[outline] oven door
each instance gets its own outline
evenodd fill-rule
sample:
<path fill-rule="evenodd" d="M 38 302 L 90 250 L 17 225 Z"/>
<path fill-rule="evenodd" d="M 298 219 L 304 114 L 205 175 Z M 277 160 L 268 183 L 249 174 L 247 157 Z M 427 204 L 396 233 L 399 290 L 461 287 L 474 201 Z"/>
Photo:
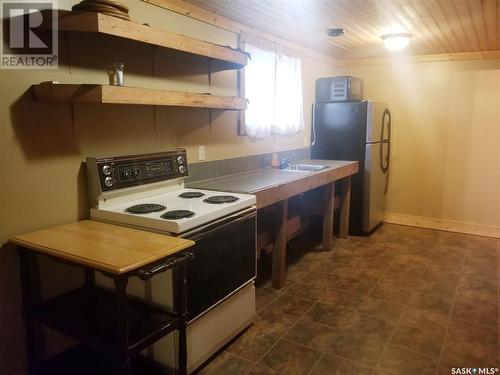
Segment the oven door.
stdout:
<path fill-rule="evenodd" d="M 211 308 L 223 301 L 243 286 L 253 280 L 256 276 L 256 209 L 253 207 L 215 222 L 201 228 L 194 232 L 186 233 L 181 236 L 195 241 L 196 245 L 190 249 L 194 254 L 194 258 L 188 263 L 187 272 L 188 291 L 187 296 L 188 320 L 191 322 L 201 316 Z"/>

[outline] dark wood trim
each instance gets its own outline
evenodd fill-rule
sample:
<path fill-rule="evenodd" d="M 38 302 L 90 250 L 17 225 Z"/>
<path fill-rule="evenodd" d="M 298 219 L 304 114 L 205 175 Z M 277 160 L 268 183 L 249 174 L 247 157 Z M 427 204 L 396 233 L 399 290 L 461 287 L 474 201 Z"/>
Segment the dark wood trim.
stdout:
<path fill-rule="evenodd" d="M 25 326 L 25 330 L 24 334 L 27 365 L 27 369 L 28 373 L 36 373 L 40 362 L 44 360 L 45 356 L 45 349 L 43 333 L 39 323 L 35 322 L 33 318 L 33 311 L 34 307 L 41 302 L 41 287 L 38 260 L 37 255 L 19 246 L 17 248 L 20 265 L 20 275 L 22 299 L 22 310 Z"/>
<path fill-rule="evenodd" d="M 349 176 L 341 180 L 341 185 L 340 208 L 340 214 L 339 238 L 347 238 L 348 236 L 349 225 L 350 209 L 351 184 L 351 177 Z"/>
<path fill-rule="evenodd" d="M 322 249 L 325 251 L 329 251 L 332 245 L 333 240 L 334 218 L 334 206 L 335 184 L 334 182 L 324 185 L 323 195 L 324 193 L 323 202 L 324 206 L 323 211 L 323 232 Z"/>
<path fill-rule="evenodd" d="M 127 296 L 126 292 L 128 281 L 128 277 L 117 277 L 113 279 L 116 291 L 116 318 L 119 324 L 119 353 L 120 375 L 130 375 L 130 360 L 131 360 L 129 352 L 129 329 L 127 307 Z"/>
<path fill-rule="evenodd" d="M 186 329 L 188 320 L 187 301 L 187 271 L 185 262 L 181 262 L 175 270 L 177 274 L 176 281 L 177 286 L 176 291 L 177 291 L 176 296 L 177 299 L 176 304 L 177 313 L 180 320 L 179 324 L 178 353 L 178 370 L 180 375 L 187 375 L 187 338 Z M 186 256 L 188 260 L 191 256 L 187 254 Z"/>
<path fill-rule="evenodd" d="M 288 204 L 288 200 L 285 199 L 277 203 L 275 209 L 275 244 L 273 252 L 272 279 L 272 287 L 279 289 L 285 285 L 286 277 L 286 256 L 287 234 L 287 228 Z"/>

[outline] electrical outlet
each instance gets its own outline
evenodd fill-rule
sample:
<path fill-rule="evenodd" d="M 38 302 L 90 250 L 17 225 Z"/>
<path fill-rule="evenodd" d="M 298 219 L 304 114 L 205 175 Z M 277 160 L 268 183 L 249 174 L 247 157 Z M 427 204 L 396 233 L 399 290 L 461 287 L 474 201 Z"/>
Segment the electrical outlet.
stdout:
<path fill-rule="evenodd" d="M 199 146 L 199 161 L 205 160 L 206 158 L 205 146 Z"/>

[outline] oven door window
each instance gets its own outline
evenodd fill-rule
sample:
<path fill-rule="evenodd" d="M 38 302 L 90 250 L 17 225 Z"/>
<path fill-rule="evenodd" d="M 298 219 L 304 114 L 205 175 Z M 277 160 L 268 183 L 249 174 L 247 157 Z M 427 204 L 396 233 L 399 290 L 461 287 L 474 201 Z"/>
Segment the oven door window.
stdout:
<path fill-rule="evenodd" d="M 201 234 L 198 238 L 195 238 L 196 244 L 192 250 L 195 256 L 188 264 L 187 272 L 188 292 L 188 306 L 189 320 L 193 319 L 225 298 L 247 282 L 255 278 L 256 274 L 256 219 L 254 215 L 243 220 L 226 224 L 212 231 L 205 236 Z"/>

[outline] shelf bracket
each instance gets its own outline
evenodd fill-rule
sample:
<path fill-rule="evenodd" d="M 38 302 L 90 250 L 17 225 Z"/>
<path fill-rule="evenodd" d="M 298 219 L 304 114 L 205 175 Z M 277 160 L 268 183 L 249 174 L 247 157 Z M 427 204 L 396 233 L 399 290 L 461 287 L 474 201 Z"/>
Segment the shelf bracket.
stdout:
<path fill-rule="evenodd" d="M 209 93 L 211 93 L 212 69 L 212 59 L 208 58 L 207 59 L 207 69 L 208 79 Z"/>
<path fill-rule="evenodd" d="M 70 74 L 72 74 L 72 65 L 71 50 L 70 45 L 71 47 L 70 38 L 71 36 L 69 32 L 65 31 L 67 32 L 63 32 L 64 37 L 63 37 L 65 42 L 65 46 L 67 54 L 67 62 L 69 73 Z"/>
<path fill-rule="evenodd" d="M 156 83 L 156 58 L 155 60 L 156 54 L 156 46 L 152 46 L 151 49 L 152 70 L 153 85 L 154 84 Z"/>
<path fill-rule="evenodd" d="M 153 106 L 153 113 L 154 131 L 158 130 L 157 129 L 157 121 L 158 115 L 157 110 L 158 112 L 158 106 L 154 105 Z"/>
<path fill-rule="evenodd" d="M 244 99 L 245 97 L 245 72 L 244 68 L 242 68 L 237 70 L 237 96 Z M 246 127 L 245 116 L 245 111 L 239 111 L 237 115 L 237 136 L 244 136 L 248 135 Z M 242 39 L 241 31 L 237 36 L 237 47 L 243 51 L 245 47 L 245 43 Z"/>
<path fill-rule="evenodd" d="M 209 89 L 208 91 L 211 95 L 212 71 L 212 59 L 208 58 L 207 59 L 207 65 L 208 83 Z M 209 114 L 208 112 L 209 118 L 209 129 L 211 132 L 212 128 L 212 109 L 209 109 Z"/>

